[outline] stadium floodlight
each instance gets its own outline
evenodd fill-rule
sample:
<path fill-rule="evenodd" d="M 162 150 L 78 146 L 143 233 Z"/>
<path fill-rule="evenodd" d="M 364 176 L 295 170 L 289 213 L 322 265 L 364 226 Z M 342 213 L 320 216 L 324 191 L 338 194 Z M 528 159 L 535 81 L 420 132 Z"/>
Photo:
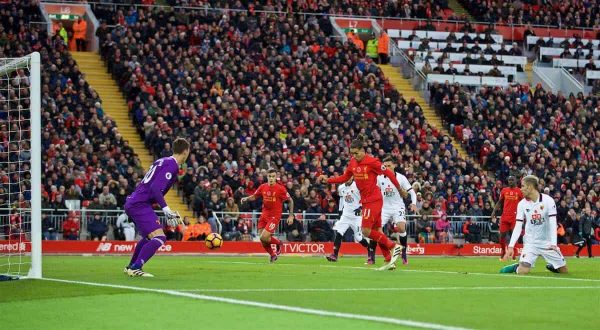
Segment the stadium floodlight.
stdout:
<path fill-rule="evenodd" d="M 0 58 L 0 274 L 8 278 L 20 277 L 42 278 L 41 215 L 41 89 L 40 54 L 36 52 L 20 58 Z"/>

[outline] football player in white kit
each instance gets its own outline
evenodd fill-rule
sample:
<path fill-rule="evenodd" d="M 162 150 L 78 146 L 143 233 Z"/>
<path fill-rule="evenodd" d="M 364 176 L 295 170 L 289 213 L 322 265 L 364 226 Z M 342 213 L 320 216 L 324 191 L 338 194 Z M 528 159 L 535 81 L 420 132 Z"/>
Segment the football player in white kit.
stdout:
<path fill-rule="evenodd" d="M 368 258 L 367 263 L 372 264 L 374 263 L 369 261 L 374 259 L 374 249 L 370 251 L 369 244 L 366 238 L 363 237 L 361 227 L 362 216 L 361 215 L 360 193 L 352 177 L 351 179 L 337 188 L 340 199 L 339 203 L 339 207 L 342 212 L 340 219 L 335 223 L 333 228 L 335 233 L 334 245 L 334 249 L 332 254 L 326 257 L 327 260 L 336 263 L 343 236 L 349 228 L 353 229 L 355 242 L 357 242 L 364 246 L 368 251 Z"/>
<path fill-rule="evenodd" d="M 378 176 L 378 184 L 383 196 L 382 221 L 382 227 L 385 227 L 390 222 L 398 228 L 400 237 L 400 243 L 403 247 L 402 254 L 402 258 L 403 264 L 408 264 L 407 255 L 407 244 L 406 221 L 406 212 L 404 200 L 398 191 L 394 186 L 389 179 L 384 176 Z M 397 175 L 396 177 L 402 188 L 409 193 L 411 200 L 409 207 L 413 213 L 417 213 L 417 196 L 407 178 L 402 174 L 394 171 L 398 164 L 393 156 L 386 156 L 383 161 L 384 165 Z"/>
<path fill-rule="evenodd" d="M 514 255 L 514 247 L 517 242 L 521 232 L 523 224 L 525 224 L 525 233 L 523 239 L 524 244 L 519 261 L 519 263 L 503 267 L 500 272 L 503 273 L 510 273 L 527 274 L 534 265 L 538 257 L 542 256 L 548 263 L 546 267 L 549 270 L 556 273 L 568 273 L 566 262 L 557 245 L 557 212 L 555 203 L 552 197 L 538 191 L 539 180 L 536 176 L 528 175 L 523 178 L 521 184 L 521 188 L 524 198 L 519 203 L 517 207 L 516 225 L 513 231 L 509 245 L 505 256 L 509 258 Z"/>

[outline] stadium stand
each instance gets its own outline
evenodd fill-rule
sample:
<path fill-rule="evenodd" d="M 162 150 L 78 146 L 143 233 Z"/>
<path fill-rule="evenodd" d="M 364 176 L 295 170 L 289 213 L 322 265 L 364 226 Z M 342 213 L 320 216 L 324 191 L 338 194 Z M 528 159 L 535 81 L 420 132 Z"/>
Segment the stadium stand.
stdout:
<path fill-rule="evenodd" d="M 317 174 L 341 172 L 347 144 L 354 135 L 365 130 L 372 139 L 370 151 L 377 155 L 394 153 L 406 161 L 409 178 L 424 183 L 423 197 L 429 199 L 440 196 L 451 199 L 446 189 L 472 191 L 472 202 L 490 199 L 482 188 L 490 184 L 470 161 L 459 159 L 448 138 L 431 129 L 424 121 L 419 105 L 413 100 L 406 100 L 387 83 L 377 66 L 351 45 L 341 43 L 324 35 L 323 30 L 328 30 L 327 21 L 314 17 L 253 15 L 231 12 L 225 18 L 220 14 L 191 12 L 179 22 L 174 16 L 167 17 L 158 12 L 144 12 L 145 20 L 115 31 L 102 48 L 103 58 L 110 59 L 108 65 L 131 102 L 133 117 L 148 146 L 157 156 L 164 152 L 164 145 L 178 135 L 193 136 L 194 142 L 190 178 L 197 177 L 197 184 L 189 184 L 182 188 L 195 211 L 211 213 L 208 199 L 212 196 L 222 203 L 228 197 L 238 197 L 252 192 L 259 183 L 263 182 L 266 169 L 273 167 L 286 169 L 281 181 L 305 200 L 298 207 L 316 200 L 320 210 L 325 209 L 334 196 L 329 190 L 310 183 Z M 177 66 L 174 61 L 187 53 L 187 58 Z M 182 25 L 183 21 L 197 22 L 187 28 Z M 164 28 L 164 21 L 171 21 L 169 28 Z M 182 47 L 189 42 L 193 47 Z"/>
<path fill-rule="evenodd" d="M 458 0 L 479 21 L 509 24 L 525 24 L 549 26 L 555 27 L 582 28 L 591 28 L 600 26 L 600 4 L 597 0 L 587 1 L 550 1 L 544 2 L 527 0 L 523 1 L 506 1 Z"/>
<path fill-rule="evenodd" d="M 170 143 L 178 135 L 192 138 L 193 151 L 179 187 L 185 199 L 198 215 L 210 216 L 212 211 L 258 210 L 259 205 L 239 206 L 239 197 L 252 193 L 265 179 L 266 170 L 273 167 L 283 170 L 281 179 L 296 199 L 296 211 L 333 212 L 337 209 L 337 196 L 330 188 L 314 184 L 316 175 L 340 173 L 348 156 L 346 148 L 351 138 L 362 131 L 370 136 L 369 151 L 379 156 L 389 152 L 401 159 L 408 178 L 420 184 L 419 206 L 423 214 L 488 215 L 502 184 L 493 180 L 471 160 L 461 159 L 447 137 L 426 124 L 419 104 L 393 89 L 380 70 L 363 52 L 332 37 L 327 15 L 283 15 L 229 11 L 167 11 L 95 5 L 95 14 L 107 23 L 120 25 L 99 32 L 102 57 L 128 100 L 133 121 L 154 157 L 169 155 Z M 472 155 L 501 180 L 518 167 L 541 176 L 566 215 L 570 207 L 578 212 L 587 201 L 599 209 L 598 158 L 598 100 L 591 96 L 566 97 L 526 86 L 510 89 L 482 87 L 476 94 L 469 86 L 436 84 L 431 86 L 431 100 Z M 45 206 L 61 209 L 67 196 L 102 209 L 99 196 L 107 185 L 120 207 L 123 197 L 131 191 L 143 170 L 109 118 L 103 114 L 101 99 L 88 86 L 59 37 L 49 37 L 24 23 L 9 23 L 18 11 L 3 8 L 3 30 L 24 29 L 1 49 L 3 56 L 19 56 L 37 48 L 46 64 L 43 89 L 45 166 L 44 171 Z M 442 51 L 413 51 L 413 56 L 430 66 L 428 56 L 447 71 L 451 66 L 462 66 L 468 56 L 459 50 L 464 41 L 460 33 L 427 32 Z M 492 61 L 494 56 L 516 70 L 522 64 L 518 47 L 490 33 L 468 36 L 474 40 L 481 37 L 483 46 L 476 60 Z M 231 227 L 247 227 L 245 219 L 238 219 Z M 449 41 L 456 52 L 444 51 Z M 241 1 L 231 8 L 246 9 Z M 185 5 L 204 5 L 197 3 L 178 1 Z M 476 62 L 465 65 L 490 65 Z M 214 8 L 221 3 L 210 1 Z"/>
<path fill-rule="evenodd" d="M 139 174 L 143 174 L 143 170 L 137 164 L 137 160 L 127 142 L 123 140 L 111 119 L 103 113 L 101 100 L 96 92 L 88 85 L 68 51 L 61 36 L 47 36 L 46 31 L 28 23 L 39 19 L 40 12 L 35 1 L 14 1 L 10 4 L 0 5 L 1 28 L 0 57 L 19 57 L 35 51 L 40 52 L 42 61 L 42 157 L 43 173 L 42 202 L 44 208 L 57 210 L 61 215 L 68 206 L 75 208 L 85 206 L 99 196 L 104 187 L 117 197 L 132 192 Z M 8 155 L 7 150 L 19 149 L 17 145 L 9 140 L 9 125 L 17 125 L 9 118 L 1 117 L 0 122 L 0 135 L 3 141 L 0 145 L 0 155 L 4 162 Z M 29 196 L 8 196 L 8 191 L 15 193 L 21 191 L 17 188 L 8 189 L 0 183 L 0 208 L 13 207 L 25 207 L 19 200 L 28 200 Z M 114 208 L 123 206 L 110 204 L 99 207 Z M 7 200 L 18 201 L 13 205 L 6 205 Z M 4 176 L 6 172 L 2 169 L 0 173 Z M 18 131 L 14 126 L 12 132 Z"/>
<path fill-rule="evenodd" d="M 214 8 L 225 8 L 239 10 L 250 10 L 281 11 L 315 13 L 324 13 L 334 15 L 343 15 L 409 18 L 432 19 L 449 19 L 456 18 L 453 12 L 448 6 L 448 0 L 411 1 L 361 0 L 328 1 L 320 0 L 308 0 L 290 1 L 286 0 L 248 1 L 236 1 L 232 3 L 231 1 L 215 0 L 206 1 L 198 0 L 168 0 L 167 2 L 173 6 L 206 6 Z"/>

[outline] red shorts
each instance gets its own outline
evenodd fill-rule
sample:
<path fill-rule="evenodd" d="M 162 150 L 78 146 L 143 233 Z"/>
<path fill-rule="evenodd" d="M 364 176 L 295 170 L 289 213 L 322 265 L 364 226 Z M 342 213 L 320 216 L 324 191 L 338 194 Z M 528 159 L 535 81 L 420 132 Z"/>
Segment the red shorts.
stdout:
<path fill-rule="evenodd" d="M 377 228 L 381 228 L 382 224 L 381 217 L 383 202 L 382 200 L 378 201 L 362 204 L 362 223 L 361 228 L 369 228 L 373 229 Z"/>
<path fill-rule="evenodd" d="M 281 215 L 276 217 L 277 216 L 265 215 L 263 213 L 259 219 L 257 229 L 263 229 L 267 231 L 272 234 L 277 230 L 281 217 Z"/>
<path fill-rule="evenodd" d="M 507 232 L 511 232 L 515 227 L 516 221 L 503 221 L 501 220 L 500 224 L 500 228 L 499 228 L 501 233 Z"/>

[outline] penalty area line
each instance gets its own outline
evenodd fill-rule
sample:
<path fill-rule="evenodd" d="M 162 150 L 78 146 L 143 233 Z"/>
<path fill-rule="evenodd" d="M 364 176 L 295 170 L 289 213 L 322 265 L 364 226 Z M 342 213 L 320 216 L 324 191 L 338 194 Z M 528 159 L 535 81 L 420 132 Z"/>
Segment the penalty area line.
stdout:
<path fill-rule="evenodd" d="M 349 319 L 369 321 L 427 329 L 448 330 L 468 330 L 468 328 L 449 326 L 433 323 L 408 320 L 385 317 L 348 313 L 321 310 L 292 306 L 282 305 L 252 301 L 198 294 L 173 290 L 156 289 L 133 286 L 102 283 L 60 279 L 46 278 L 40 280 L 55 282 L 75 284 L 99 287 L 115 288 L 119 289 L 152 293 L 156 293 L 180 297 L 184 297 L 193 299 L 233 304 L 291 312 L 295 312 L 313 315 Z"/>

